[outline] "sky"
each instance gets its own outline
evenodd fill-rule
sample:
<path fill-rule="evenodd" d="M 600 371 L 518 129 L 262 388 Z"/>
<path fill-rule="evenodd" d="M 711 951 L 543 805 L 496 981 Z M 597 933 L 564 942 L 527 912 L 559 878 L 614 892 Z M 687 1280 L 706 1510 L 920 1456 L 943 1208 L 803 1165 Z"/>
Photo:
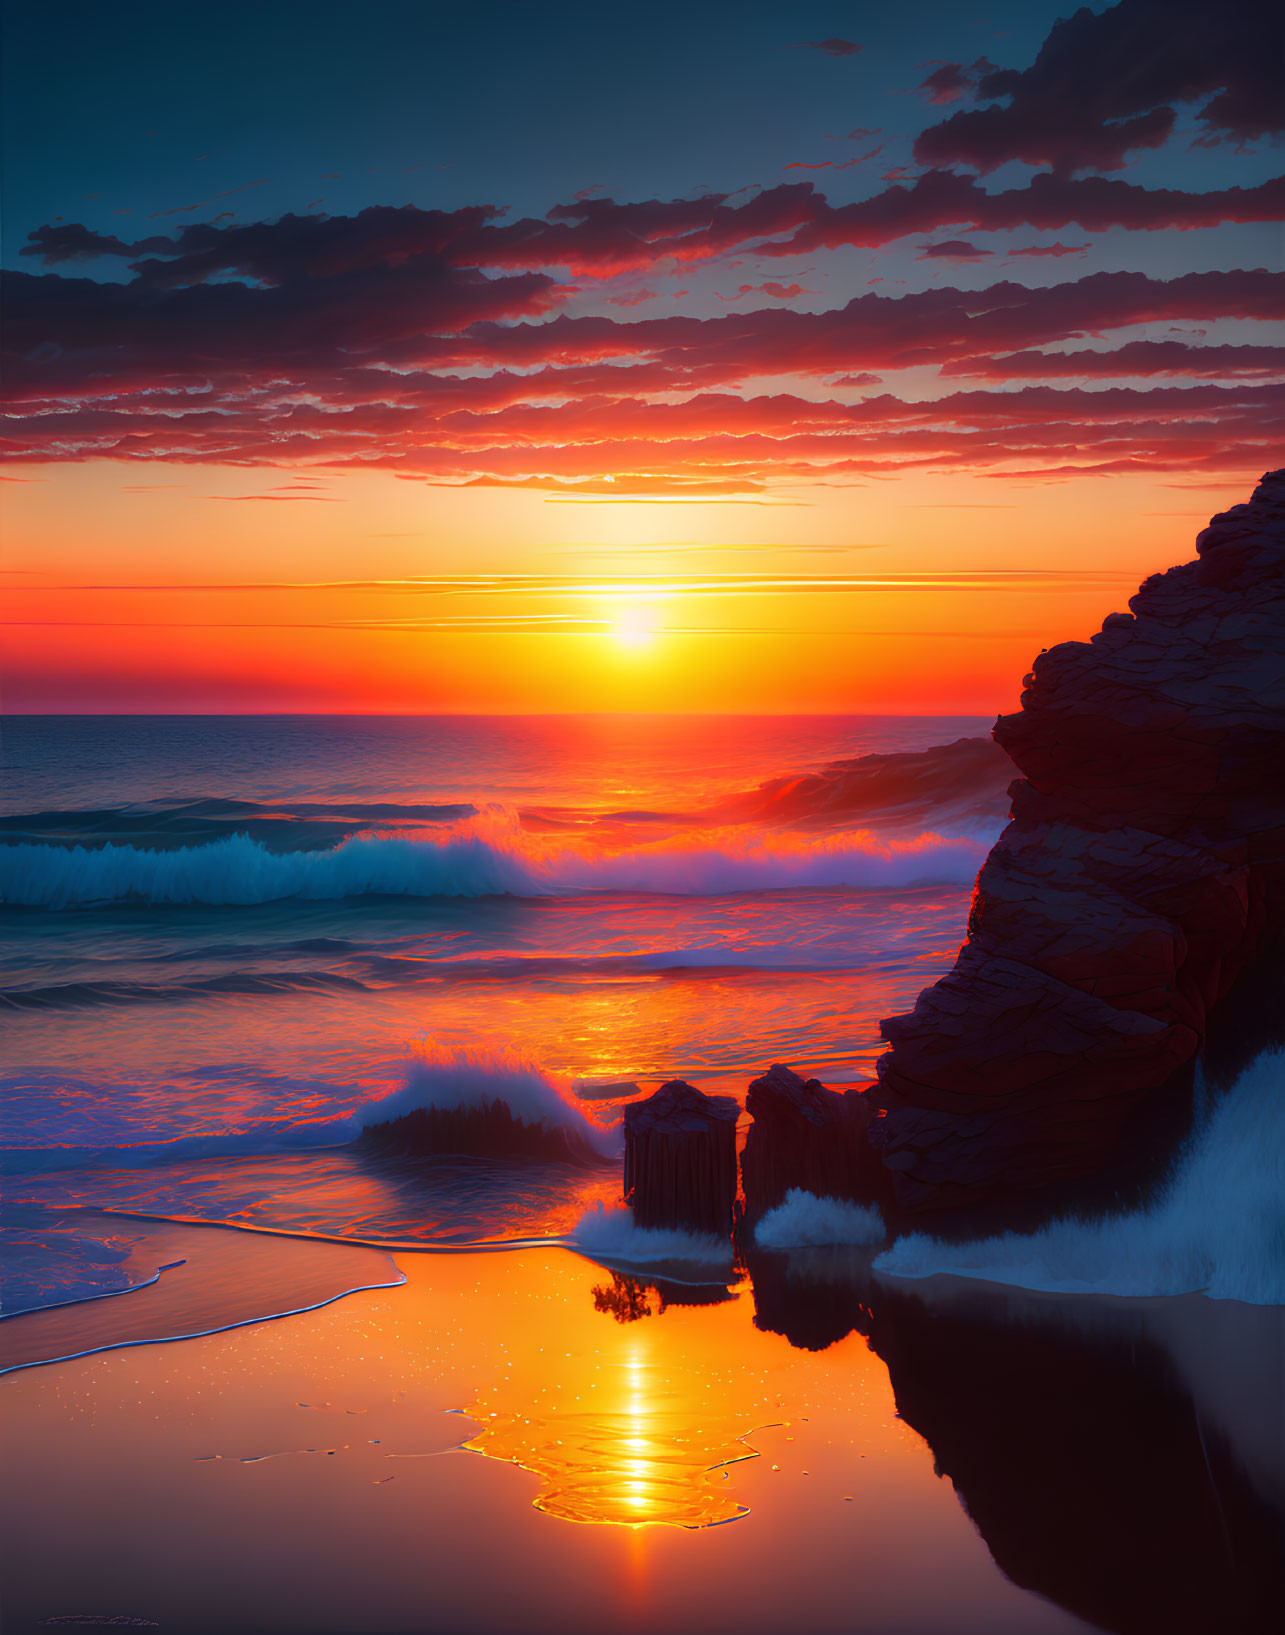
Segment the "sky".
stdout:
<path fill-rule="evenodd" d="M 20 712 L 486 712 L 617 710 L 985 713 L 1012 708 L 1039 649 L 1092 633 L 1146 575 L 1191 557 L 1197 529 L 1278 463 L 1282 385 L 1282 26 L 1278 7 L 1255 0 L 1124 0 L 1060 15 L 1040 0 L 866 4 L 439 5 L 431 3 L 69 4 L 3 8 L 3 709 Z"/>

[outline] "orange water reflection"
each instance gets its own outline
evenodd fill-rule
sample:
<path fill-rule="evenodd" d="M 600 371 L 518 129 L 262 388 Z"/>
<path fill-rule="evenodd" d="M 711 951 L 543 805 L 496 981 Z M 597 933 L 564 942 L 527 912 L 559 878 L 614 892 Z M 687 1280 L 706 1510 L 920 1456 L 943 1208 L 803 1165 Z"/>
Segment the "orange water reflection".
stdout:
<path fill-rule="evenodd" d="M 757 1292 L 712 1301 L 698 1291 L 665 1288 L 665 1313 L 623 1323 L 595 1302 L 608 1273 L 562 1250 L 499 1254 L 398 1254 L 404 1286 L 360 1294 L 303 1315 L 173 1345 L 146 1345 L 7 1376 L 0 1419 L 0 1534 L 6 1541 L 5 1628 L 24 1629 L 85 1608 L 140 1615 L 188 1635 L 225 1635 L 228 1630 L 471 1631 L 478 1635 L 652 1635 L 658 1628 L 747 1635 L 899 1628 L 911 1635 L 1064 1635 L 1083 1626 L 1003 1580 L 922 1440 L 896 1414 L 886 1368 L 855 1333 L 814 1352 L 756 1324 Z M 224 1285 L 219 1266 L 225 1232 L 191 1233 L 189 1286 Z M 94 1306 L 123 1318 L 136 1295 Z M 169 1309 L 155 1311 L 157 1337 L 174 1332 Z"/>
<path fill-rule="evenodd" d="M 542 1478 L 535 1506 L 564 1520 L 636 1527 L 653 1523 L 697 1529 L 733 1521 L 749 1512 L 727 1492 L 728 1467 L 759 1455 L 744 1439 L 753 1426 L 750 1414 L 709 1410 L 673 1387 L 659 1369 L 646 1341 L 635 1338 L 624 1356 L 593 1367 L 602 1374 L 603 1404 L 587 1412 L 576 1407 L 582 1396 L 572 1388 L 586 1382 L 575 1375 L 555 1389 L 544 1413 L 523 1414 L 490 1405 L 504 1400 L 503 1391 L 470 1407 L 469 1416 L 483 1420 L 484 1430 L 464 1445 L 467 1450 L 517 1464 Z"/>

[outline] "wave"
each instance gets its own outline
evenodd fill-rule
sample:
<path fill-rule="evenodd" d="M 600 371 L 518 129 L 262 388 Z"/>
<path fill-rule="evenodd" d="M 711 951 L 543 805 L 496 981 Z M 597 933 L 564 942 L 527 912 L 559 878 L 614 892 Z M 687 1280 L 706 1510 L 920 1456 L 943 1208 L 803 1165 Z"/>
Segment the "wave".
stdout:
<path fill-rule="evenodd" d="M 810 825 L 861 822 L 904 827 L 944 826 L 998 830 L 1009 816 L 1008 788 L 1018 772 L 1006 753 L 989 738 L 964 738 L 921 751 L 873 754 L 830 764 L 818 772 L 773 778 L 753 790 L 725 798 L 706 815 L 723 820 Z"/>
<path fill-rule="evenodd" d="M 731 830 L 614 851 L 525 833 L 511 814 L 460 821 L 432 839 L 366 835 L 349 839 L 327 851 L 274 852 L 247 835 L 161 851 L 111 843 L 98 848 L 23 843 L 0 846 L 0 904 L 55 909 L 129 902 L 222 906 L 251 905 L 287 899 L 324 900 L 371 896 L 414 897 L 546 896 L 599 891 L 701 896 L 804 887 L 893 887 L 927 883 L 970 884 L 986 854 L 988 840 L 946 839 L 932 832 L 903 840 L 879 839 L 867 830 L 811 837 Z"/>
<path fill-rule="evenodd" d="M 601 1123 L 575 1098 L 571 1083 L 520 1057 L 505 1052 L 443 1051 L 427 1045 L 403 1065 L 401 1087 L 344 1111 L 310 1119 L 261 1121 L 248 1128 L 97 1147 L 12 1148 L 0 1152 L 0 1167 L 9 1174 L 93 1166 L 134 1168 L 175 1162 L 307 1152 L 348 1145 L 417 1120 L 417 1116 L 506 1108 L 511 1125 L 560 1136 L 560 1156 L 578 1152 L 613 1161 L 622 1151 L 619 1132 Z M 494 1156 L 514 1156 L 512 1146 Z"/>
<path fill-rule="evenodd" d="M 1101 1219 L 1062 1218 L 1031 1234 L 1010 1233 L 963 1244 L 945 1243 L 922 1233 L 901 1238 L 873 1262 L 877 1273 L 916 1280 L 944 1273 L 1041 1291 L 1129 1296 L 1166 1296 L 1202 1292 L 1211 1298 L 1260 1305 L 1285 1304 L 1285 1053 L 1273 1050 L 1257 1058 L 1223 1097 L 1209 1108 L 1187 1144 L 1162 1192 L 1149 1207 Z"/>
<path fill-rule="evenodd" d="M 629 1265 L 652 1265 L 679 1263 L 731 1269 L 732 1261 L 731 1239 L 676 1229 L 648 1229 L 635 1226 L 632 1208 L 625 1206 L 606 1208 L 599 1202 L 582 1216 L 571 1234 L 571 1241 L 574 1246 L 595 1259 Z"/>
<path fill-rule="evenodd" d="M 0 838 L 13 842 L 51 840 L 64 844 L 76 841 L 112 842 L 159 848 L 207 843 L 241 833 L 270 843 L 274 850 L 324 849 L 354 834 L 379 828 L 436 826 L 476 814 L 478 808 L 470 803 L 430 804 L 356 802 L 273 802 L 269 804 L 248 800 L 208 798 L 183 802 L 146 801 L 119 808 L 68 809 L 0 815 Z"/>
<path fill-rule="evenodd" d="M 827 1196 L 819 1197 L 805 1190 L 795 1188 L 788 1191 L 782 1203 L 764 1214 L 753 1229 L 756 1246 L 764 1249 L 779 1250 L 839 1244 L 865 1246 L 883 1243 L 888 1235 L 878 1209 Z"/>
<path fill-rule="evenodd" d="M 743 947 L 714 942 L 634 954 L 566 955 L 540 953 L 413 955 L 362 954 L 345 961 L 349 971 L 275 969 L 184 977 L 168 982 L 84 979 L 79 981 L 0 988 L 0 1010 L 68 1010 L 197 1000 L 211 996 L 256 996 L 315 991 L 347 993 L 433 984 L 523 984 L 652 978 L 674 981 L 728 980 L 737 976 L 859 973 L 862 978 L 903 976 L 922 952 L 915 946 L 900 958 L 872 960 L 868 943 L 763 942 Z M 186 949 L 178 957 L 191 964 L 195 956 Z M 260 951 L 246 948 L 241 956 L 251 960 Z M 209 950 L 201 949 L 200 960 L 209 959 Z M 163 956 L 137 963 L 160 963 Z"/>
<path fill-rule="evenodd" d="M 582 1150 L 603 1159 L 618 1159 L 623 1148 L 620 1133 L 601 1124 L 576 1100 L 569 1082 L 516 1055 L 462 1051 L 453 1053 L 427 1053 L 410 1064 L 403 1088 L 364 1104 L 354 1115 L 362 1133 L 418 1135 L 423 1129 L 426 1115 L 475 1114 L 474 1126 L 484 1131 L 500 1122 L 505 1140 L 504 1156 L 522 1148 L 510 1145 L 515 1132 L 507 1126 L 559 1136 L 570 1151 Z M 506 1122 L 490 1119 L 496 1109 L 504 1111 Z M 460 1128 L 458 1120 L 443 1127 L 447 1130 Z M 455 1146 L 456 1152 L 472 1149 Z"/>
<path fill-rule="evenodd" d="M 42 987 L 0 990 L 0 1007 L 24 1010 L 63 1009 L 188 999 L 210 995 L 259 995 L 322 989 L 335 991 L 366 990 L 366 985 L 357 979 L 335 972 L 318 971 L 259 975 L 236 973 L 163 985 L 121 981 L 86 982 L 55 984 Z"/>

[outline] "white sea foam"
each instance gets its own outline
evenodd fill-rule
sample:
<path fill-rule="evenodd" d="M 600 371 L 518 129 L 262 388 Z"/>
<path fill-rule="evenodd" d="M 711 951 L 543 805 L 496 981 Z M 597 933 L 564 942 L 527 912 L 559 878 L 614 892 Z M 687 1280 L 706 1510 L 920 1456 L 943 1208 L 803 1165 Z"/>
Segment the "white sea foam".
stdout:
<path fill-rule="evenodd" d="M 1063 1218 L 1030 1235 L 1009 1234 L 961 1244 L 945 1243 L 921 1233 L 900 1238 L 874 1262 L 877 1272 L 913 1279 L 946 1274 L 1059 1293 L 1092 1293 L 1126 1296 L 1164 1296 L 1200 1291 L 1211 1297 L 1262 1305 L 1285 1304 L 1285 1052 L 1262 1054 L 1204 1116 L 1180 1156 L 1162 1192 L 1149 1207 L 1122 1215 L 1092 1220 Z"/>
<path fill-rule="evenodd" d="M 879 1210 L 829 1196 L 819 1197 L 807 1191 L 795 1188 L 789 1190 L 781 1204 L 764 1214 L 754 1228 L 755 1243 L 762 1248 L 776 1250 L 829 1245 L 873 1245 L 885 1241 L 886 1230 Z"/>
<path fill-rule="evenodd" d="M 274 852 L 243 834 L 200 845 L 158 850 L 114 844 L 93 848 L 24 843 L 0 846 L 0 902 L 16 906 L 62 908 L 135 900 L 156 904 L 248 905 L 292 898 L 325 900 L 372 895 L 424 897 L 534 896 L 613 891 L 695 895 L 801 887 L 896 887 L 924 882 L 970 884 L 986 854 L 988 839 L 945 838 L 929 832 L 907 840 L 881 840 L 866 830 L 813 838 L 731 828 L 616 851 L 595 849 L 583 841 L 529 835 L 507 814 L 489 814 L 445 827 L 434 838 L 358 835 L 327 851 Z"/>
<path fill-rule="evenodd" d="M 888 1234 L 879 1211 L 841 1198 L 821 1198 L 798 1187 L 792 1187 L 774 1210 L 769 1210 L 754 1228 L 754 1240 L 761 1249 L 807 1249 L 831 1243 L 866 1244 L 882 1243 Z"/>
<path fill-rule="evenodd" d="M 576 1246 L 595 1258 L 637 1265 L 679 1262 L 730 1268 L 732 1259 L 730 1239 L 678 1230 L 647 1229 L 635 1226 L 632 1209 L 626 1206 L 607 1208 L 598 1203 L 583 1215 L 571 1235 Z"/>

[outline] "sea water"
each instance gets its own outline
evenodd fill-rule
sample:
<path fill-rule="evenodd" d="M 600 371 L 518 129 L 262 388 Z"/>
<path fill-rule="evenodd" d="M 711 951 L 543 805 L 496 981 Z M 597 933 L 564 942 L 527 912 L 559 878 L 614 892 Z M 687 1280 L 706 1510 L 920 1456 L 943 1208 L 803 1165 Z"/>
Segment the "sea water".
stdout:
<path fill-rule="evenodd" d="M 878 1211 L 793 1192 L 743 1245 L 638 1229 L 620 1200 L 621 1105 L 674 1076 L 735 1096 L 774 1060 L 842 1086 L 871 1078 L 880 1026 L 954 961 L 976 868 L 1005 818 L 1007 766 L 976 751 L 987 722 L 943 718 L 585 719 L 25 719 L 6 725 L 0 845 L 2 964 L 0 1441 L 13 1616 L 24 1626 L 107 1621 L 210 1635 L 232 1628 L 432 1631 L 904 1631 L 908 1635 L 1269 1628 L 1285 1593 L 1281 1572 L 1281 1058 L 1262 1058 L 1198 1125 L 1165 1190 L 1133 1215 L 965 1245 L 887 1236 Z M 494 1104 L 566 1146 L 565 1157 L 416 1156 L 365 1137 L 421 1110 Z"/>
<path fill-rule="evenodd" d="M 732 1095 L 777 1060 L 841 1085 L 868 1079 L 881 1046 L 878 1024 L 949 966 L 961 940 L 972 878 L 1002 819 L 1003 768 L 982 791 L 941 780 L 899 794 L 895 808 L 810 812 L 787 781 L 746 820 L 745 792 L 864 756 L 912 756 L 988 732 L 983 719 L 928 717 L 583 717 L 543 718 L 11 718 L 4 724 L 0 880 L 5 935 L 0 973 L 5 1039 L 0 1138 L 9 1204 L 95 1205 L 192 1220 L 213 1219 L 384 1242 L 501 1241 L 564 1233 L 594 1204 L 615 1202 L 620 1099 L 677 1077 Z M 353 1137 L 388 1109 L 497 1096 L 515 1106 L 535 1088 L 605 1161 L 602 1165 L 489 1166 L 485 1159 L 402 1167 L 353 1155 Z M 28 1299 L 36 1276 L 28 1244 L 23 1275 Z"/>

